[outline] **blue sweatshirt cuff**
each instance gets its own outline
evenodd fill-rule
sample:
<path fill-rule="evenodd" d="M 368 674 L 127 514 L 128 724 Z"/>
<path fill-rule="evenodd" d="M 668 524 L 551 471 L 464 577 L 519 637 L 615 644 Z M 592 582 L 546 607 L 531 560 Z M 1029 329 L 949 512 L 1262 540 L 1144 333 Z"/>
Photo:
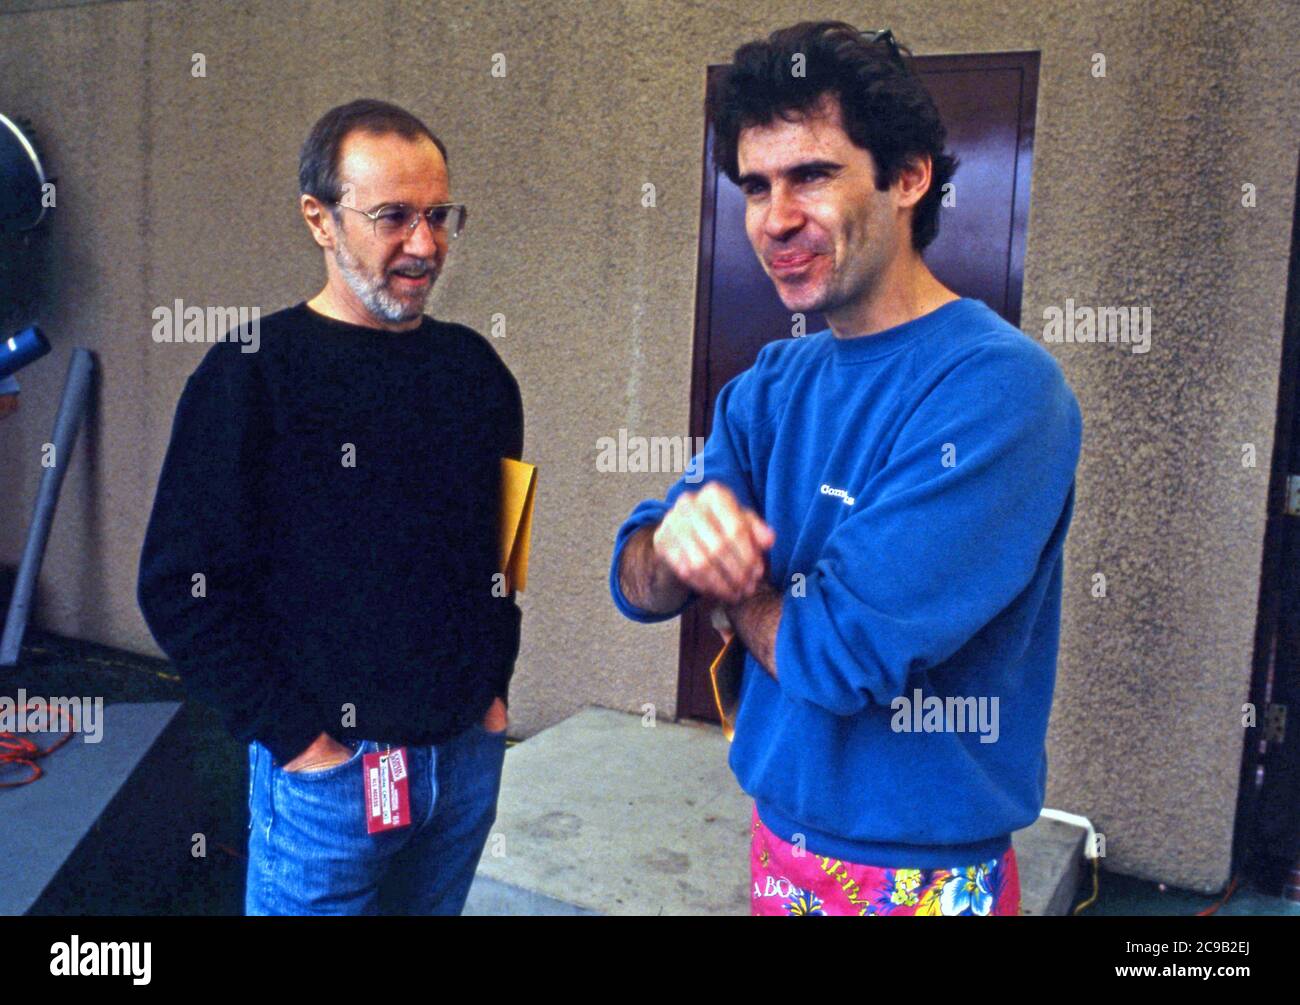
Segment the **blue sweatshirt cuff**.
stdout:
<path fill-rule="evenodd" d="M 639 504 L 621 527 L 616 537 L 609 577 L 610 592 L 615 605 L 622 614 L 631 620 L 642 623 L 656 623 L 666 621 L 679 616 L 696 600 L 697 596 L 693 591 L 684 603 L 674 611 L 663 613 L 646 610 L 630 602 L 623 592 L 619 580 L 619 572 L 623 551 L 631 537 L 644 527 L 656 524 L 663 519 L 669 507 L 661 500 L 649 499 Z"/>

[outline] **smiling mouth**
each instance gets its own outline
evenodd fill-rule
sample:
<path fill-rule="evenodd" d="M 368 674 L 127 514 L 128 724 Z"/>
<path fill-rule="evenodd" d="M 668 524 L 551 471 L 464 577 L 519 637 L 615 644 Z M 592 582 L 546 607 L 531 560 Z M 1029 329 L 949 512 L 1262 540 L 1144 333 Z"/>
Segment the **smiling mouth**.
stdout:
<path fill-rule="evenodd" d="M 816 253 L 802 252 L 795 253 L 784 253 L 773 258 L 769 264 L 770 270 L 776 275 L 785 277 L 795 275 L 805 271 L 817 256 Z"/>
<path fill-rule="evenodd" d="M 404 269 L 402 270 L 392 270 L 391 277 L 399 282 L 399 285 L 416 288 L 427 285 L 432 281 L 433 275 L 432 270 L 422 269 Z"/>

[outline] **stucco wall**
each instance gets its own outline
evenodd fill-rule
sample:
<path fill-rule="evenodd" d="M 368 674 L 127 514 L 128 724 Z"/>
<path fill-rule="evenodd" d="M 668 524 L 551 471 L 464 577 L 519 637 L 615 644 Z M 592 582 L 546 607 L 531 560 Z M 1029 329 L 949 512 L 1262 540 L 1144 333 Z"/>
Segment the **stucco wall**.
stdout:
<path fill-rule="evenodd" d="M 597 473 L 595 440 L 623 428 L 653 436 L 686 432 L 698 223 L 704 70 L 745 40 L 804 17 L 864 18 L 858 4 L 638 2 L 493 4 L 293 2 L 128 2 L 59 6 L 0 2 L 0 111 L 32 118 L 58 178 L 58 213 L 41 252 L 50 263 L 40 320 L 57 344 L 53 357 L 23 372 L 22 412 L 0 425 L 0 561 L 16 563 L 69 351 L 80 344 L 98 353 L 102 385 L 66 484 L 41 583 L 43 627 L 144 652 L 157 652 L 133 603 L 138 552 L 177 394 L 205 347 L 152 343 L 150 311 L 162 303 L 258 305 L 267 313 L 315 293 L 323 273 L 295 211 L 296 152 L 309 126 L 326 108 L 362 94 L 389 98 L 422 115 L 450 146 L 454 196 L 472 205 L 472 223 L 431 309 L 487 332 L 492 314 L 504 313 L 507 333 L 495 344 L 523 385 L 529 458 L 542 467 L 533 564 L 512 713 L 522 734 L 551 725 L 583 704 L 674 710 L 677 627 L 623 623 L 607 600 L 605 577 L 613 530 L 637 499 L 667 488 L 664 476 Z M 1294 63 L 1300 34 L 1289 3 L 972 3 L 875 4 L 864 27 L 891 26 L 920 53 L 1040 49 L 1042 60 L 1024 304 L 1025 331 L 1039 337 L 1046 306 L 1150 305 L 1155 333 L 1145 356 L 1100 346 L 1053 346 L 1084 408 L 1085 442 L 1067 570 L 1058 693 L 1049 740 L 1049 804 L 1089 815 L 1106 835 L 1109 868 L 1208 891 L 1226 881 L 1257 593 L 1300 118 Z M 1093 573 L 1107 576 L 1107 597 L 1090 595 Z M 1241 206 L 1242 183 L 1256 186 L 1257 207 Z M 656 185 L 657 207 L 642 208 L 643 183 Z M 191 76 L 193 53 L 206 56 L 206 77 Z M 1093 53 L 1106 55 L 1106 77 L 1092 76 Z M 1258 466 L 1242 467 L 1245 443 L 1256 445 Z M 506 76 L 491 76 L 495 53 L 505 54 Z"/>

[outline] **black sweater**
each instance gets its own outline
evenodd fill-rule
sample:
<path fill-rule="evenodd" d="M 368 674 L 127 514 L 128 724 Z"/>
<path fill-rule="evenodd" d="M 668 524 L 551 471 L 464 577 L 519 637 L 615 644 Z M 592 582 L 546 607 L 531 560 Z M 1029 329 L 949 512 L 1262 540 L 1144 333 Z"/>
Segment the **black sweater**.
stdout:
<path fill-rule="evenodd" d="M 520 613 L 513 596 L 497 596 L 500 458 L 522 456 L 523 416 L 518 384 L 485 338 L 466 327 L 425 318 L 419 330 L 396 333 L 335 322 L 301 304 L 261 319 L 259 351 L 244 353 L 238 341 L 213 344 L 180 397 L 141 557 L 137 599 L 159 647 L 174 661 L 190 695 L 218 707 L 236 739 L 262 741 L 281 764 L 299 755 L 319 734 L 411 744 L 439 744 L 482 718 L 495 696 L 505 697 L 519 645 Z"/>

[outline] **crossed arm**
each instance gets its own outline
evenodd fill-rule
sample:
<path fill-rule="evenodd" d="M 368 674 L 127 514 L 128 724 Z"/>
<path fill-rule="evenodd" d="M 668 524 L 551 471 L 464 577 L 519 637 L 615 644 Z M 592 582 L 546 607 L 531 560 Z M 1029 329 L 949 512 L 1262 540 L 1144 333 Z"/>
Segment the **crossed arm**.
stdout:
<path fill-rule="evenodd" d="M 628 540 L 619 565 L 619 585 L 628 601 L 649 612 L 665 614 L 679 610 L 694 591 L 716 603 L 750 652 L 774 679 L 778 676 L 775 660 L 776 637 L 782 611 L 782 596 L 764 580 L 765 555 L 775 536 L 754 512 L 742 508 L 729 490 L 719 483 L 711 483 L 697 494 L 684 494 L 660 523 L 642 528 Z"/>

